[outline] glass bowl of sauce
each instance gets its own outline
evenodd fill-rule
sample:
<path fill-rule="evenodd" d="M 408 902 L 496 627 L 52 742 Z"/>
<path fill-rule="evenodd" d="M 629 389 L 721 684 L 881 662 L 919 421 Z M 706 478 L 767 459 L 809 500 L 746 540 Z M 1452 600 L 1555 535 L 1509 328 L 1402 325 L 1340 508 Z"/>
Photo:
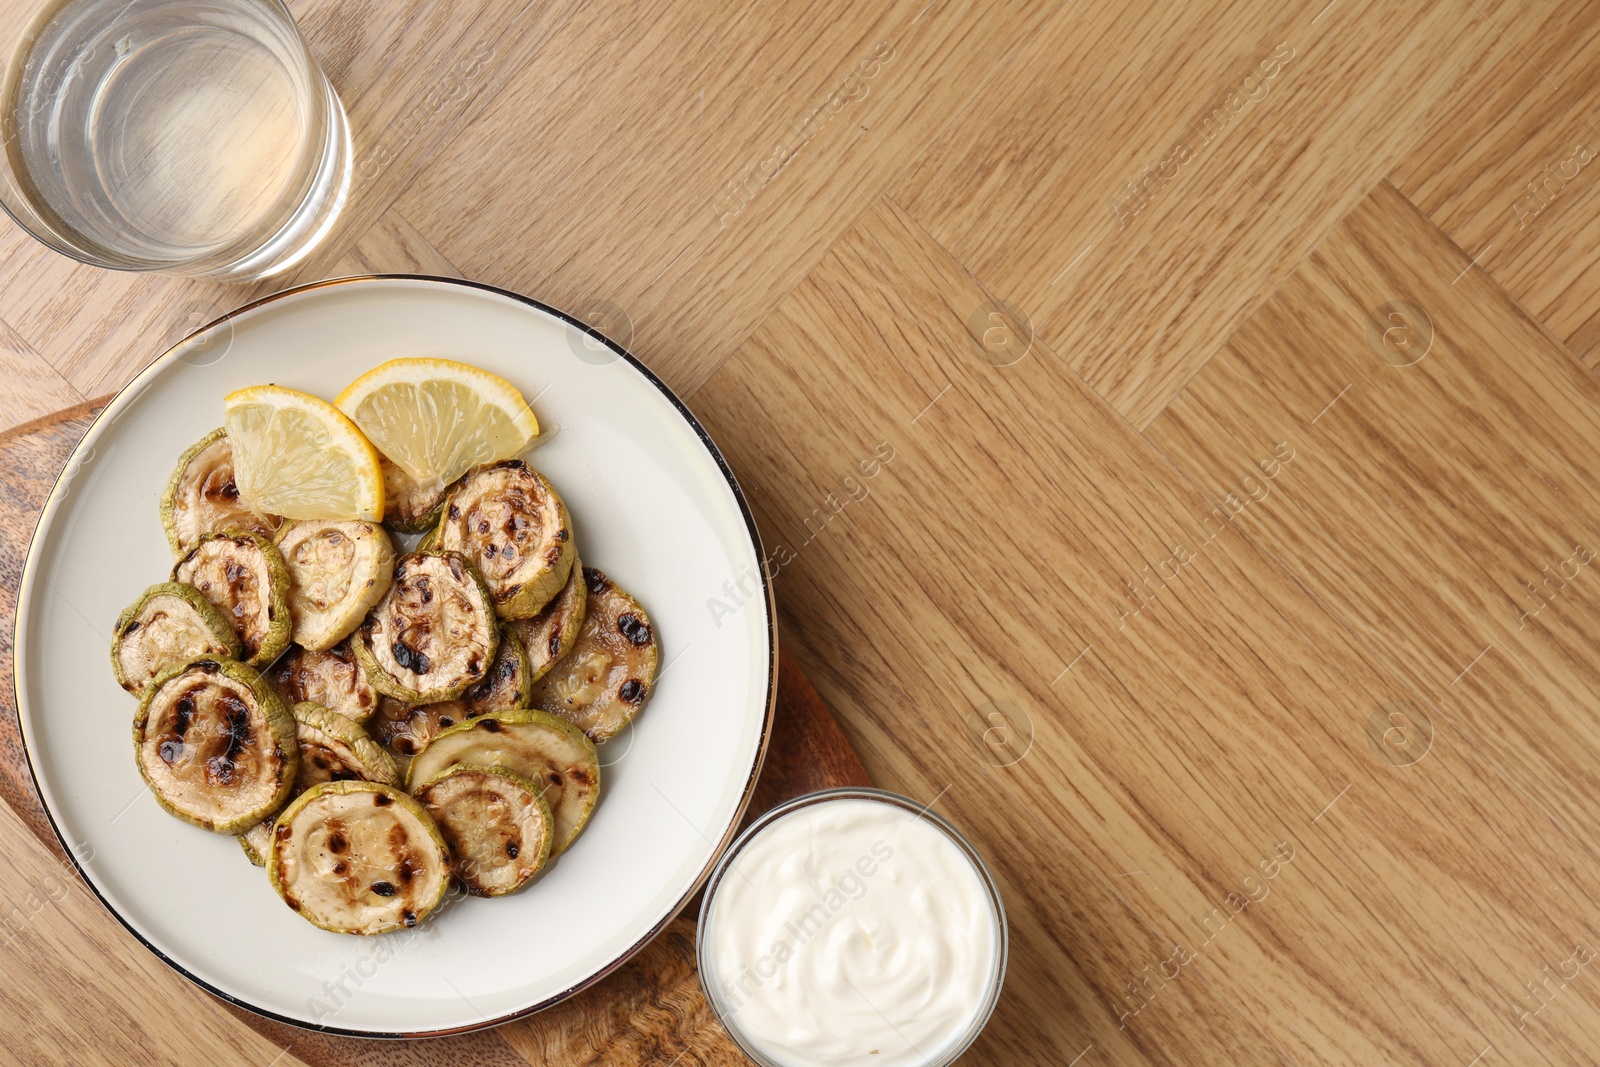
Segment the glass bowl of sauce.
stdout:
<path fill-rule="evenodd" d="M 1004 979 L 1009 935 L 1001 896 L 986 865 L 969 841 L 945 820 L 909 798 L 868 787 L 814 792 L 782 804 L 753 822 L 721 858 L 707 882 L 696 938 L 700 982 L 721 1025 L 752 1061 L 765 1067 L 810 1067 L 867 1062 L 877 1067 L 938 1067 L 952 1062 L 973 1043 L 995 1009 Z"/>

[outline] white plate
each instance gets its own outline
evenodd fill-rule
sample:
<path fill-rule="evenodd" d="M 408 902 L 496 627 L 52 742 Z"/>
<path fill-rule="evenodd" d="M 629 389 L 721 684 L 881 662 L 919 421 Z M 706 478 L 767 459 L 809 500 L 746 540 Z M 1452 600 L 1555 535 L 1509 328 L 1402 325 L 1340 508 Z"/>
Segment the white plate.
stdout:
<path fill-rule="evenodd" d="M 205 328 L 160 358 L 114 399 L 82 440 L 47 502 L 27 558 L 17 611 L 16 682 L 21 726 L 33 774 L 58 834 L 105 905 L 146 945 L 190 979 L 254 1011 L 300 1025 L 364 1036 L 429 1036 L 487 1026 L 553 1004 L 603 976 L 644 945 L 687 902 L 733 834 L 762 760 L 771 719 L 777 642 L 755 526 L 732 475 L 691 413 L 635 359 L 583 336 L 564 316 L 532 301 L 488 287 L 440 279 L 385 277 L 321 283 L 270 297 Z M 145 586 L 165 579 L 174 563 L 158 517 L 158 501 L 181 450 L 222 422 L 224 394 L 242 386 L 270 381 L 330 398 L 358 374 L 387 359 L 406 355 L 449 355 L 499 373 L 523 390 L 552 439 L 532 455 L 571 508 L 581 556 L 635 594 L 657 623 L 664 674 L 636 723 L 602 748 L 604 792 L 585 834 L 538 883 L 509 898 L 455 901 L 417 929 L 367 939 L 323 932 L 290 912 L 230 836 L 205 833 L 164 813 L 144 788 L 134 762 L 130 728 L 136 702 L 114 682 L 107 655 L 111 623 Z M 735 613 L 709 611 L 709 597 L 729 605 L 729 581 L 751 593 Z"/>

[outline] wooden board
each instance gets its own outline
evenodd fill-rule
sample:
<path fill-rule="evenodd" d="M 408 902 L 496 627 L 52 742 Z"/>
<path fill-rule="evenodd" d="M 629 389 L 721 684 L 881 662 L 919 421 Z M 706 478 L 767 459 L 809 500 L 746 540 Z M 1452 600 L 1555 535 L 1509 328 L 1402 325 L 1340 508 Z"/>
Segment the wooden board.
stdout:
<path fill-rule="evenodd" d="M 0 844 L 17 866 L 0 877 L 0 889 L 13 904 L 10 925 L 0 925 L 0 960 L 12 959 L 7 974 L 20 971 L 24 952 L 45 963 L 42 980 L 0 995 L 17 1019 L 41 1016 L 47 1025 L 29 1032 L 26 1045 L 39 1063 L 85 1041 L 84 1026 L 99 1036 L 77 1054 L 128 1063 L 151 1028 L 198 1012 L 201 1023 L 167 1047 L 193 1047 L 192 1061 L 228 1063 L 295 1062 L 321 1067 L 343 1064 L 456 1064 L 511 1065 L 562 1063 L 648 1064 L 681 1055 L 687 1063 L 738 1063 L 744 1060 L 711 1016 L 693 961 L 698 895 L 666 931 L 610 978 L 560 1006 L 489 1032 L 424 1042 L 376 1043 L 311 1033 L 267 1020 L 214 1000 L 151 957 L 106 913 L 70 867 L 33 787 L 17 726 L 12 673 L 12 625 L 22 564 L 42 503 L 72 449 L 105 403 L 96 400 L 0 435 L 0 639 L 0 692 L 6 693 L 0 731 Z M 830 787 L 872 784 L 832 716 L 792 658 L 780 656 L 778 707 L 767 759 L 743 824 L 791 797 Z M 95 974 L 94 983 L 118 1010 L 97 1018 L 73 989 L 94 959 L 111 956 L 122 964 L 115 975 Z M 245 1035 L 227 1022 L 229 1013 L 261 1035 Z M 129 995 L 142 984 L 149 994 Z"/>

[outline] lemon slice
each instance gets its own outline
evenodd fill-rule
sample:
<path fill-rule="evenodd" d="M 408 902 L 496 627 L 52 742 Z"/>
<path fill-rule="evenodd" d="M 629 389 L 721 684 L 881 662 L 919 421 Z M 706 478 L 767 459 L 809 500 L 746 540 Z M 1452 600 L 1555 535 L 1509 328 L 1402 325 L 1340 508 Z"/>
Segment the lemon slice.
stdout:
<path fill-rule="evenodd" d="M 405 358 L 388 361 L 360 376 L 335 401 L 387 458 L 424 486 L 447 486 L 472 467 L 516 457 L 540 431 L 537 420 L 517 389 L 499 376 L 459 362 L 434 358 Z"/>
<path fill-rule="evenodd" d="M 380 520 L 384 509 L 383 483 L 377 452 L 356 426 L 335 407 L 316 397 L 273 384 L 241 389 L 226 396 L 225 427 L 233 448 L 235 483 L 242 499 L 253 511 L 295 519 Z"/>

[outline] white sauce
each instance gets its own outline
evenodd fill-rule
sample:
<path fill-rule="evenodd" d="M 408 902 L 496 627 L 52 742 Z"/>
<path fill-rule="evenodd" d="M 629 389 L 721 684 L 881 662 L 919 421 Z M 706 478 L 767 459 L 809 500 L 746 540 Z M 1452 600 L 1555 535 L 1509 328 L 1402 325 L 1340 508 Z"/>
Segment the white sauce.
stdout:
<path fill-rule="evenodd" d="M 777 819 L 744 846 L 717 886 L 705 932 L 711 983 L 722 990 L 730 1024 L 771 1059 L 788 1067 L 848 1063 L 898 1067 L 934 1062 L 961 1037 L 985 1004 L 993 982 L 998 950 L 998 918 L 986 886 L 966 854 L 934 823 L 889 803 L 847 798 L 807 805 Z"/>

